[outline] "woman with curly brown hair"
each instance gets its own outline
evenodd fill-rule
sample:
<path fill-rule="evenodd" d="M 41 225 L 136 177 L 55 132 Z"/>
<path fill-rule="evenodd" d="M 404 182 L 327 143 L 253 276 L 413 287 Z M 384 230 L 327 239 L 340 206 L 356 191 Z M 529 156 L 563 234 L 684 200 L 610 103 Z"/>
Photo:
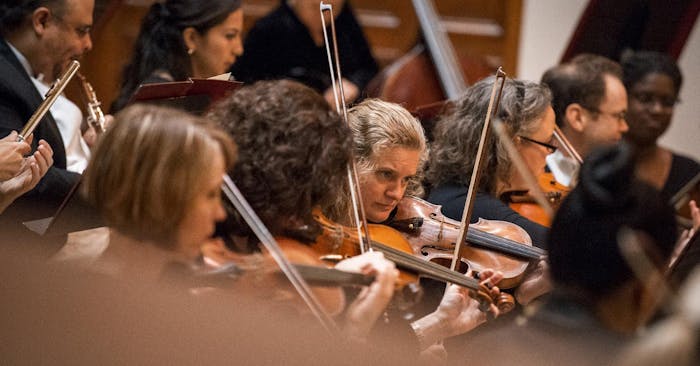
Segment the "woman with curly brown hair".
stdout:
<path fill-rule="evenodd" d="M 318 232 L 318 225 L 312 217 L 312 210 L 316 207 L 326 208 L 336 204 L 346 186 L 347 168 L 351 155 L 353 133 L 335 112 L 331 111 L 323 97 L 312 89 L 294 81 L 264 81 L 243 88 L 215 107 L 209 117 L 218 122 L 232 135 L 239 148 L 238 161 L 231 173 L 233 180 L 273 234 L 293 237 L 306 242 L 313 241 Z M 380 252 L 374 251 L 347 260 L 362 263 L 360 270 L 377 275 L 377 280 L 346 309 L 352 336 L 366 337 L 376 319 L 384 310 L 393 293 L 395 274 L 393 263 L 387 264 Z M 426 348 L 436 340 L 468 330 L 480 323 L 483 315 L 473 301 L 461 290 L 452 287 L 438 310 L 412 324 L 421 347 Z M 251 237 L 244 224 L 236 224 L 236 234 Z M 490 272 L 483 277 L 495 285 L 500 279 L 500 275 Z M 425 150 L 424 140 L 418 139 L 417 151 Z M 381 107 L 381 112 L 391 114 L 393 108 L 385 109 Z M 351 269 L 341 261 L 337 267 Z M 403 190 L 405 179 L 399 179 Z M 416 160 L 413 170 L 418 169 Z"/>
<path fill-rule="evenodd" d="M 332 111 L 321 95 L 300 83 L 289 81 L 263 81 L 240 89 L 231 96 L 215 106 L 209 117 L 223 127 L 233 138 L 239 149 L 238 161 L 230 172 L 230 176 L 266 226 L 274 236 L 290 237 L 304 243 L 311 243 L 321 232 L 321 226 L 313 219 L 312 210 L 317 207 L 323 207 L 334 201 L 343 185 L 351 146 L 350 132 L 337 114 Z M 345 332 L 351 337 L 365 339 L 377 318 L 382 314 L 392 295 L 397 275 L 394 264 L 384 259 L 382 253 L 374 252 L 338 263 L 336 268 L 359 271 L 375 275 L 375 281 L 347 308 Z M 245 223 L 235 217 L 230 227 L 235 237 L 249 246 L 258 242 Z"/>

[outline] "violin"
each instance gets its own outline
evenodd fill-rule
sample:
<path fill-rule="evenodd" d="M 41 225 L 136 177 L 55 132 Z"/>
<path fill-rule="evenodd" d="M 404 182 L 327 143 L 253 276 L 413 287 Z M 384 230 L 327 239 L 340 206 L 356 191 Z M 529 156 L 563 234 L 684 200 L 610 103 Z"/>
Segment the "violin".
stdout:
<path fill-rule="evenodd" d="M 502 197 L 514 211 L 534 222 L 547 227 L 551 227 L 552 217 L 546 214 L 543 208 L 535 202 L 534 198 L 526 191 L 507 192 Z M 556 211 L 565 197 L 572 189 L 558 183 L 551 172 L 544 172 L 538 176 L 538 183 L 551 207 Z"/>
<path fill-rule="evenodd" d="M 415 303 L 421 299 L 422 293 L 418 286 L 418 277 L 421 276 L 458 285 L 472 290 L 473 295 L 480 304 L 481 311 L 487 311 L 493 302 L 503 314 L 513 309 L 515 301 L 511 295 L 502 292 L 495 300 L 489 294 L 489 289 L 482 285 L 475 279 L 444 267 L 436 263 L 424 260 L 414 255 L 411 244 L 405 239 L 401 233 L 386 225 L 368 224 L 367 228 L 371 236 L 370 248 L 382 252 L 387 259 L 394 262 L 400 270 L 397 286 L 403 303 L 408 304 Z M 320 253 L 323 260 L 335 261 L 360 254 L 361 243 L 354 228 L 344 226 L 333 222 L 317 210 L 313 214 L 315 220 L 321 225 L 323 232 L 312 245 L 313 249 Z"/>
<path fill-rule="evenodd" d="M 306 310 L 306 305 L 302 303 L 275 261 L 267 252 L 247 254 L 237 253 L 227 249 L 224 245 L 210 243 L 202 247 L 202 257 L 206 270 L 200 271 L 195 277 L 208 277 L 208 280 L 199 282 L 208 286 L 223 277 L 229 277 L 228 281 L 223 282 L 227 288 L 231 285 L 230 278 L 235 278 L 236 286 L 245 288 L 254 293 L 258 293 L 261 298 L 270 299 L 274 302 L 291 302 L 296 309 Z M 278 237 L 276 240 L 284 254 L 295 267 L 302 277 L 311 287 L 312 291 L 325 311 L 330 315 L 338 315 L 345 308 L 345 297 L 341 286 L 369 286 L 374 280 L 374 276 L 357 273 L 347 272 L 329 268 L 319 259 L 317 253 L 307 246 L 292 239 Z"/>
<path fill-rule="evenodd" d="M 534 198 L 527 192 L 511 192 L 501 196 L 506 202 L 510 202 L 510 207 L 515 211 L 532 221 L 550 228 L 553 217 L 547 213 L 543 207 L 536 203 Z M 547 202 L 554 212 L 557 210 L 566 195 L 571 191 L 572 187 L 568 187 L 561 184 L 557 181 L 552 172 L 543 172 L 537 178 L 537 182 L 539 187 L 542 191 Z M 562 150 L 572 159 L 577 163 L 579 167 L 583 163 L 582 158 L 557 125 L 555 126 L 553 134 Z"/>
<path fill-rule="evenodd" d="M 525 230 L 514 224 L 503 221 L 480 219 L 477 223 L 469 225 L 466 239 L 468 244 L 462 252 L 461 267 L 467 266 L 477 273 L 489 268 L 503 272 L 503 278 L 499 284 L 500 288 L 508 289 L 516 287 L 521 281 L 530 262 L 542 260 L 546 255 L 545 251 L 533 246 L 531 239 Z M 452 258 L 460 228 L 460 222 L 444 216 L 441 211 L 441 206 L 433 204 L 413 196 L 405 196 L 397 206 L 397 212 L 389 225 L 402 233 L 418 256 L 428 261 L 434 261 L 447 266 Z"/>

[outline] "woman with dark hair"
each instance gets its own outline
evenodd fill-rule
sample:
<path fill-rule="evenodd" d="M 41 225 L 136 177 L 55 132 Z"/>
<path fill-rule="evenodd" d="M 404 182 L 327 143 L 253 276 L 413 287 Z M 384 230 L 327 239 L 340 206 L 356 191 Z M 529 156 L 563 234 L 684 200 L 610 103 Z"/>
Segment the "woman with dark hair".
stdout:
<path fill-rule="evenodd" d="M 132 58 L 124 70 L 120 93 L 112 107 L 112 113 L 122 109 L 140 84 L 147 83 L 185 80 L 189 77 L 205 78 L 225 73 L 243 52 L 241 36 L 243 21 L 243 16 L 240 0 L 168 0 L 153 4 L 143 20 Z"/>
<path fill-rule="evenodd" d="M 675 105 L 677 104 L 683 78 L 680 70 L 674 61 L 667 55 L 649 51 L 639 51 L 622 58 L 623 80 L 629 96 L 627 119 L 630 128 L 624 137 L 635 149 L 636 175 L 658 189 L 667 200 L 676 193 L 690 180 L 700 172 L 700 165 L 694 159 L 677 154 L 657 144 L 659 137 L 665 133 L 669 127 L 672 119 Z"/>
<path fill-rule="evenodd" d="M 322 23 L 319 12 L 319 0 L 280 0 L 278 7 L 257 22 L 246 35 L 245 48 L 250 50 L 230 70 L 238 80 L 248 83 L 260 80 L 288 78 L 299 81 L 323 94 L 329 104 L 334 105 L 326 51 L 324 44 Z M 326 0 L 325 4 L 333 5 L 341 67 L 343 71 L 343 88 L 346 102 L 350 103 L 361 97 L 368 83 L 379 71 L 362 30 L 356 19 L 350 2 L 345 0 Z M 330 24 L 330 19 L 326 18 L 326 24 Z"/>

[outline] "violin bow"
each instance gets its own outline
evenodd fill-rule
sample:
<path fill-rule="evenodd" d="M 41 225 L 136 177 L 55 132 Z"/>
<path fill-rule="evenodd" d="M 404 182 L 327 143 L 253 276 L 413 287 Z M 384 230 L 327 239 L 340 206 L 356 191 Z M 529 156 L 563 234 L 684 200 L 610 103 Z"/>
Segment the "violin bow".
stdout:
<path fill-rule="evenodd" d="M 506 130 L 503 122 L 499 119 L 495 119 L 492 126 L 496 134 L 500 141 L 504 146 L 514 166 L 525 182 L 536 203 L 542 207 L 542 208 L 549 217 L 553 217 L 554 211 L 552 207 L 538 183 L 534 175 L 529 169 L 514 144 L 511 137 Z"/>
<path fill-rule="evenodd" d="M 577 162 L 579 166 L 583 163 L 582 158 L 557 125 L 555 125 L 554 132 L 554 136 L 558 142 L 571 158 L 573 158 Z"/>
<path fill-rule="evenodd" d="M 226 173 L 223 178 L 222 189 L 225 196 L 236 209 L 271 255 L 279 266 L 281 270 L 289 280 L 313 314 L 330 334 L 338 334 L 338 327 L 331 317 L 325 312 L 306 282 L 295 267 L 291 264 L 282 251 L 277 242 L 261 220 L 254 211 L 230 177 Z"/>
<path fill-rule="evenodd" d="M 462 255 L 460 255 L 463 245 L 466 241 L 470 219 L 472 215 L 474 203 L 474 199 L 478 189 L 478 184 L 483 170 L 482 161 L 484 161 L 486 156 L 486 143 L 490 135 L 490 123 L 492 115 L 498 110 L 502 93 L 503 87 L 505 83 L 506 74 L 500 66 L 497 71 L 492 90 L 485 120 L 483 125 L 475 162 L 472 172 L 464 207 L 458 238 L 455 247 L 450 268 L 455 271 Z M 498 88 L 498 97 L 494 107 L 494 100 L 496 99 L 497 87 L 499 80 L 501 81 L 500 88 Z"/>
<path fill-rule="evenodd" d="M 325 47 L 327 52 L 328 61 L 333 93 L 336 107 L 336 111 L 343 119 L 345 123 L 349 125 L 347 114 L 347 108 L 344 94 L 341 70 L 334 19 L 333 8 L 331 4 L 326 4 L 320 1 L 319 8 L 323 31 Z M 359 178 L 354 157 L 351 152 L 351 157 L 347 170 L 350 193 L 354 217 L 360 242 L 360 249 L 361 253 L 371 251 L 371 242 L 369 229 L 361 194 L 361 190 L 359 184 Z M 331 52 L 324 12 L 330 13 L 330 20 L 333 52 L 335 61 L 335 66 Z"/>

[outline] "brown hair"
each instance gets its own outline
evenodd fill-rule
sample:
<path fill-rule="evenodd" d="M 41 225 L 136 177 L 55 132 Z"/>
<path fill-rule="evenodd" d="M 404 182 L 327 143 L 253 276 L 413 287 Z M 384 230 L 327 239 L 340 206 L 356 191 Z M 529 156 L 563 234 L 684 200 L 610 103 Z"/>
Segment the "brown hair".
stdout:
<path fill-rule="evenodd" d="M 553 96 L 552 105 L 555 113 L 557 126 L 563 127 L 567 107 L 572 104 L 577 103 L 596 114 L 606 92 L 605 75 L 609 75 L 618 79 L 622 80 L 622 70 L 619 64 L 605 57 L 591 54 L 580 54 L 567 63 L 555 66 L 546 71 L 541 81 L 550 88 Z"/>
<path fill-rule="evenodd" d="M 135 239 L 153 241 L 169 247 L 173 245 L 178 226 L 197 192 L 202 189 L 200 182 L 202 170 L 210 169 L 212 155 L 219 153 L 223 154 L 227 168 L 232 165 L 236 156 L 235 145 L 223 131 L 199 118 L 177 110 L 154 106 L 136 105 L 127 108 L 118 114 L 112 126 L 101 138 L 84 175 L 83 189 L 89 201 L 95 205 L 108 225 Z"/>
<path fill-rule="evenodd" d="M 331 110 L 323 97 L 312 89 L 297 82 L 283 80 L 279 81 L 262 81 L 242 88 L 225 100 L 214 107 L 209 116 L 231 134 L 239 148 L 238 162 L 231 173 L 232 178 L 250 204 L 273 234 L 295 235 L 293 225 L 301 226 L 308 225 L 312 231 L 316 226 L 312 216 L 312 209 L 316 206 L 325 207 L 334 201 L 343 185 L 344 174 L 350 157 L 351 135 L 347 126 L 336 113 Z M 241 235 L 249 234 L 242 223 L 233 227 Z"/>

